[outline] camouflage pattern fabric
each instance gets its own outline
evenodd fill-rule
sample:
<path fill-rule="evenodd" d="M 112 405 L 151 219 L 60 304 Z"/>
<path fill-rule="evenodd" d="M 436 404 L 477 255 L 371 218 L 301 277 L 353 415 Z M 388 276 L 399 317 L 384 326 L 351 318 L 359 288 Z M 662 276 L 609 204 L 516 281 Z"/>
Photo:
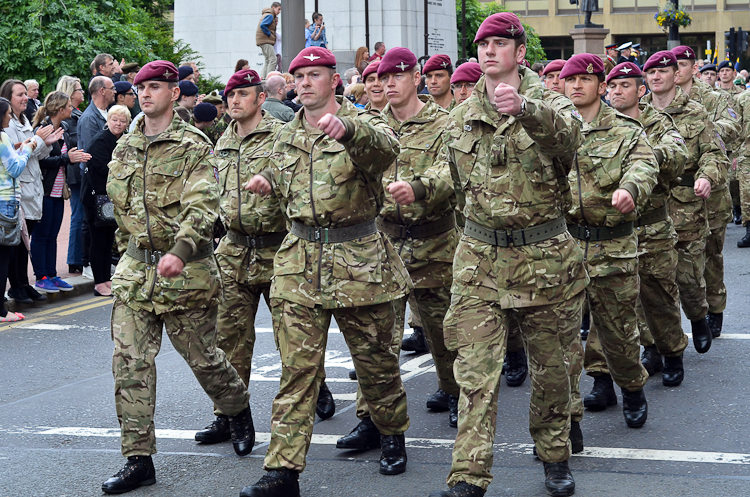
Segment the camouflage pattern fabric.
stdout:
<path fill-rule="evenodd" d="M 409 318 L 408 323 L 409 327 L 413 329 L 418 327 L 421 328 L 423 327 L 415 297 L 413 291 L 409 296 L 408 300 L 409 308 Z"/>
<path fill-rule="evenodd" d="M 750 92 L 745 91 L 736 98 L 737 106 L 737 111 L 741 119 L 742 127 L 741 139 L 737 150 L 737 178 L 739 182 L 740 200 L 744 226 L 750 225 Z"/>
<path fill-rule="evenodd" d="M 728 225 L 724 225 L 716 228 L 712 228 L 709 236 L 706 240 L 706 244 L 705 259 L 706 257 L 704 276 L 706 287 L 706 299 L 708 306 L 708 312 L 715 313 L 721 313 L 725 310 L 727 302 L 727 290 L 724 280 L 724 273 L 723 250 Z"/>
<path fill-rule="evenodd" d="M 445 336 L 448 349 L 456 351 L 455 376 L 460 387 L 458 431 L 454 447 L 451 471 L 446 481 L 450 487 L 461 481 L 486 489 L 492 480 L 493 445 L 495 440 L 498 398 L 502 366 L 506 350 L 505 344 L 511 320 L 517 320 L 528 352 L 529 372 L 532 385 L 529 413 L 529 430 L 536 447 L 538 457 L 545 462 L 561 462 L 569 459 L 571 450 L 569 442 L 570 420 L 570 379 L 559 337 L 559 329 L 579 329 L 583 292 L 566 301 L 539 306 L 504 309 L 497 303 L 476 298 L 453 295 L 450 308 L 445 320 Z"/>
<path fill-rule="evenodd" d="M 228 127 L 232 120 L 228 113 L 226 113 L 217 119 L 214 124 L 206 128 L 204 132 L 211 140 L 215 144 L 217 144 L 220 138 L 221 138 Z"/>
<path fill-rule="evenodd" d="M 391 349 L 391 345 L 395 321 L 395 313 L 392 302 L 366 306 L 325 309 L 320 306 L 311 308 L 283 299 L 272 299 L 272 312 L 276 342 L 281 356 L 282 368 L 279 392 L 273 402 L 271 422 L 271 438 L 264 462 L 265 470 L 286 468 L 298 471 L 304 470 L 306 453 L 309 449 L 319 388 L 325 376 L 324 369 L 325 350 L 331 317 L 335 318 L 350 350 L 361 389 L 372 419 L 383 435 L 402 435 L 409 426 L 406 394 L 401 380 L 398 357 Z"/>
<path fill-rule="evenodd" d="M 229 415 L 237 415 L 248 406 L 249 398 L 247 388 L 227 359 L 223 351 L 214 345 L 214 334 L 217 312 L 214 306 L 169 312 L 160 314 L 132 308 L 115 297 L 113 308 L 111 324 L 114 347 L 112 366 L 115 385 L 115 402 L 118 419 L 121 427 L 121 449 L 124 457 L 150 455 L 156 452 L 155 428 L 153 420 L 156 397 L 156 371 L 155 360 L 161 346 L 163 327 L 176 351 L 183 357 L 206 393 L 223 412 Z"/>
<path fill-rule="evenodd" d="M 182 119 L 186 123 L 191 123 L 193 117 L 193 113 L 192 109 L 188 109 L 182 106 L 175 102 L 174 107 L 174 113 Z"/>
<path fill-rule="evenodd" d="M 733 102 L 730 95 L 716 91 L 716 89 L 701 81 L 697 77 L 693 76 L 693 83 L 690 90 L 689 99 L 705 107 L 708 112 L 708 117 L 724 142 L 732 151 L 736 141 L 741 140 L 744 135 L 741 135 L 742 129 L 741 118 L 733 108 Z"/>

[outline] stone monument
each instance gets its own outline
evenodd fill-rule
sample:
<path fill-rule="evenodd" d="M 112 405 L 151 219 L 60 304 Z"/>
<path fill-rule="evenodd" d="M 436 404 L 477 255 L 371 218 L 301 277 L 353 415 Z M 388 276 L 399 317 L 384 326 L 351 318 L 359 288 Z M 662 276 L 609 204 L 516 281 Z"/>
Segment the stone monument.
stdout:
<path fill-rule="evenodd" d="M 593 13 L 598 11 L 598 0 L 579 0 L 570 0 L 570 3 L 578 5 L 580 11 L 585 13 L 584 23 L 575 25 L 574 29 L 569 32 L 574 41 L 574 53 L 590 53 L 600 55 L 603 59 L 606 58 L 604 47 L 604 40 L 611 31 L 598 24 L 591 23 L 591 17 Z"/>

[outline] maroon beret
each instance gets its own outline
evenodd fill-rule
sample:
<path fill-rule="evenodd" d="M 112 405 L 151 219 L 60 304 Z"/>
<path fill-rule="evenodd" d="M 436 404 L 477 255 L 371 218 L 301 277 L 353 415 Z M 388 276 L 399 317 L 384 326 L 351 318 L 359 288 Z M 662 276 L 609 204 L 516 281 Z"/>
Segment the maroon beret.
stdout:
<path fill-rule="evenodd" d="M 227 95 L 233 90 L 237 88 L 242 88 L 261 84 L 261 79 L 255 70 L 240 70 L 231 76 L 223 92 Z"/>
<path fill-rule="evenodd" d="M 546 65 L 543 71 L 542 75 L 545 76 L 550 72 L 554 72 L 561 71 L 565 65 L 566 60 L 562 59 L 558 59 L 552 61 Z"/>
<path fill-rule="evenodd" d="M 677 66 L 677 60 L 674 54 L 670 51 L 658 51 L 649 57 L 649 58 L 643 67 L 643 72 L 647 71 L 652 68 L 659 67 Z"/>
<path fill-rule="evenodd" d="M 675 56 L 677 60 L 681 60 L 690 59 L 694 60 L 698 58 L 697 57 L 695 52 L 692 48 L 682 45 L 684 46 L 679 46 L 674 48 L 670 50 Z"/>
<path fill-rule="evenodd" d="M 324 66 L 334 68 L 336 67 L 336 60 L 334 54 L 330 51 L 321 47 L 306 47 L 294 58 L 289 67 L 289 71 L 292 75 L 299 68 L 317 66 Z"/>
<path fill-rule="evenodd" d="M 631 78 L 642 77 L 642 73 L 638 65 L 632 62 L 628 61 L 617 65 L 611 70 L 606 79 L 607 84 L 611 79 L 618 79 Z"/>
<path fill-rule="evenodd" d="M 177 69 L 173 63 L 165 60 L 155 60 L 157 61 L 152 61 L 143 66 L 134 78 L 133 85 L 136 86 L 142 82 L 151 80 L 156 81 L 179 82 L 179 74 Z"/>
<path fill-rule="evenodd" d="M 489 16 L 482 22 L 475 36 L 474 43 L 478 43 L 482 39 L 492 36 L 507 38 L 518 38 L 522 36 L 524 32 L 524 28 L 516 14 L 508 12 L 500 12 Z"/>
<path fill-rule="evenodd" d="M 426 74 L 432 71 L 442 69 L 446 70 L 450 72 L 452 69 L 452 63 L 450 58 L 448 55 L 440 54 L 436 54 L 429 58 L 427 62 L 423 65 L 422 74 Z"/>
<path fill-rule="evenodd" d="M 366 81 L 368 75 L 375 73 L 377 77 L 377 70 L 380 64 L 380 59 L 374 61 L 369 63 L 362 73 L 361 77 L 363 82 Z"/>
<path fill-rule="evenodd" d="M 451 78 L 451 84 L 462 82 L 467 82 L 476 83 L 482 75 L 482 72 L 479 64 L 475 62 L 465 62 L 456 68 Z"/>
<path fill-rule="evenodd" d="M 381 60 L 377 72 L 379 77 L 381 77 L 385 74 L 392 73 L 404 72 L 418 65 L 416 57 L 409 49 L 401 47 L 395 47 L 388 50 Z"/>
<path fill-rule="evenodd" d="M 604 65 L 601 58 L 597 55 L 589 53 L 581 53 L 573 56 L 566 62 L 559 77 L 564 79 L 579 74 L 600 74 L 605 72 Z"/>

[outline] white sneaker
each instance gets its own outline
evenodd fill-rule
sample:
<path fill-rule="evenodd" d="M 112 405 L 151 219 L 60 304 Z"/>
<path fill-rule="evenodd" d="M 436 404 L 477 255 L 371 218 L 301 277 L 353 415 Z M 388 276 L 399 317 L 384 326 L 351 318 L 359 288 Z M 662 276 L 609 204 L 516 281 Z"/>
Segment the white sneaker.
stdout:
<path fill-rule="evenodd" d="M 90 266 L 85 266 L 81 275 L 85 278 L 90 280 L 94 280 L 93 272 L 92 271 Z"/>

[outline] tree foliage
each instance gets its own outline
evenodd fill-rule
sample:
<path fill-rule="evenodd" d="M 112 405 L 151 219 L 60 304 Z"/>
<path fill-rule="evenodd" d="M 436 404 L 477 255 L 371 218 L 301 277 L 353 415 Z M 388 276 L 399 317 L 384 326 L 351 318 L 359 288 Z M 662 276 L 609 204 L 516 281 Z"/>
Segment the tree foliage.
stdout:
<path fill-rule="evenodd" d="M 0 61 L 0 78 L 35 79 L 39 81 L 43 95 L 53 90 L 60 76 L 73 75 L 80 78 L 85 88 L 91 76 L 90 63 L 98 53 L 110 53 L 118 60 L 143 64 L 154 59 L 169 60 L 177 64 L 182 60 L 195 60 L 196 54 L 185 42 L 173 40 L 172 28 L 163 15 L 169 4 L 166 0 L 0 0 Z"/>
<path fill-rule="evenodd" d="M 480 3 L 479 0 L 466 0 L 466 57 L 477 57 L 477 48 L 473 41 L 477 31 L 486 17 L 499 12 L 509 12 L 506 7 L 496 2 Z M 526 59 L 532 64 L 546 59 L 546 55 L 536 32 L 532 27 L 522 22 L 527 34 L 528 41 L 526 46 L 527 52 Z M 459 54 L 460 54 L 462 43 L 462 19 L 461 0 L 456 0 L 457 17 L 458 39 Z"/>

